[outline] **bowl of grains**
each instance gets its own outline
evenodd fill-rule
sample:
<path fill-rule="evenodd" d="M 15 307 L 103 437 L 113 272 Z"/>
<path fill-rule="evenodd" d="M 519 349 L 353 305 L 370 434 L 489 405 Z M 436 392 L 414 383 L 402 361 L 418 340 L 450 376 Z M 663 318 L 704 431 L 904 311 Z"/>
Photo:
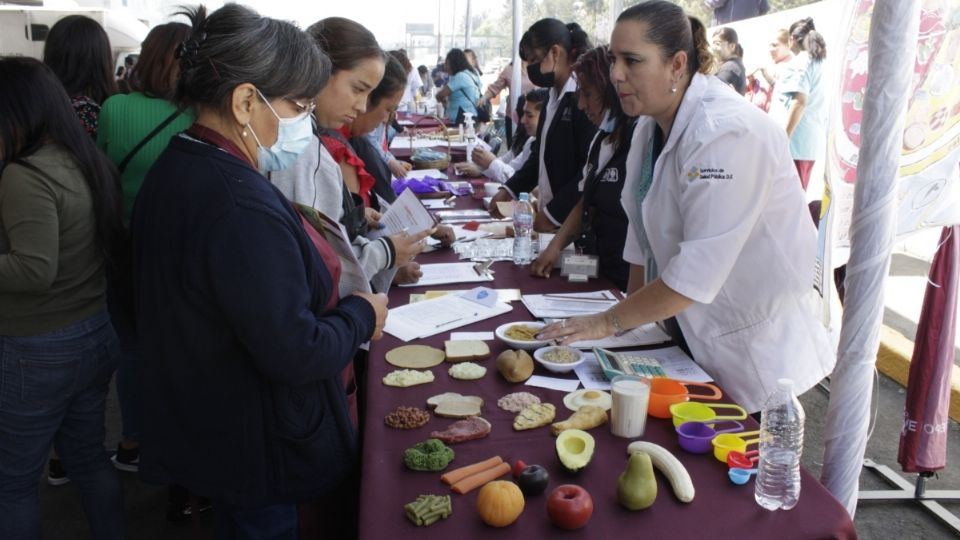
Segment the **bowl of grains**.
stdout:
<path fill-rule="evenodd" d="M 558 373 L 569 372 L 584 361 L 584 357 L 580 350 L 567 346 L 550 346 L 537 349 L 534 353 L 534 359 L 550 371 Z"/>

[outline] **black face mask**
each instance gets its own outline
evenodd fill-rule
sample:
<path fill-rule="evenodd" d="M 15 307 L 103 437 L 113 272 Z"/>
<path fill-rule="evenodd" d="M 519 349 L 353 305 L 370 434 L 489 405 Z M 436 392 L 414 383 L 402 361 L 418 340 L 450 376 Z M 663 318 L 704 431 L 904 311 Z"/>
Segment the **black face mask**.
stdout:
<path fill-rule="evenodd" d="M 555 69 L 549 73 L 542 73 L 541 70 L 540 63 L 534 64 L 527 64 L 527 74 L 529 79 L 535 86 L 543 88 L 550 88 L 554 86 L 555 82 Z"/>

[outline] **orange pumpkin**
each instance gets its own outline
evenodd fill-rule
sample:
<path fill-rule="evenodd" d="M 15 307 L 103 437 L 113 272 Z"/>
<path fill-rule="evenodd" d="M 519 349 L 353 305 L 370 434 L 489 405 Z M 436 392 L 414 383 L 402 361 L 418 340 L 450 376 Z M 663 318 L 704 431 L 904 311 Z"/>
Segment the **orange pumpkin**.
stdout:
<path fill-rule="evenodd" d="M 477 510 L 482 520 L 488 525 L 495 527 L 505 527 L 515 522 L 524 509 L 525 503 L 523 495 L 518 486 L 510 481 L 491 481 L 482 487 L 477 497 Z"/>

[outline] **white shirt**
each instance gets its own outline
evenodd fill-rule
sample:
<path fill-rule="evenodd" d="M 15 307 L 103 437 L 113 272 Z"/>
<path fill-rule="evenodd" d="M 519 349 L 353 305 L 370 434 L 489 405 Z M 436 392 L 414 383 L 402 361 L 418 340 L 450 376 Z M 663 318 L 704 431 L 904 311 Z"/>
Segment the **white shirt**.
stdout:
<path fill-rule="evenodd" d="M 545 114 L 544 125 L 539 148 L 539 171 L 538 182 L 539 194 L 538 198 L 539 210 L 544 212 L 551 222 L 558 226 L 562 224 L 549 214 L 546 207 L 553 199 L 553 195 L 545 162 L 545 155 L 549 130 L 562 98 L 567 92 L 575 92 L 577 88 L 577 82 L 575 74 L 571 74 L 559 94 L 555 88 L 550 88 L 548 103 L 541 114 Z"/>
<path fill-rule="evenodd" d="M 419 75 L 419 73 L 415 67 L 408 74 L 403 96 L 400 103 L 409 103 L 415 101 L 417 92 L 421 90 L 423 86 L 423 82 Z"/>
<path fill-rule="evenodd" d="M 811 387 L 833 370 L 836 347 L 816 315 L 817 297 L 813 288 L 816 247 L 816 234 L 789 150 L 785 131 L 717 78 L 696 74 L 683 99 L 664 147 L 653 169 L 653 182 L 642 206 L 642 221 L 663 283 L 695 302 L 676 317 L 696 361 L 710 373 L 731 397 L 750 411 L 758 411 L 775 388 L 777 378 L 793 378 L 798 395 Z M 646 263 L 638 235 L 636 195 L 643 161 L 647 155 L 656 124 L 651 117 L 639 117 L 628 156 L 622 202 L 630 221 L 623 258 L 636 265 Z"/>
<path fill-rule="evenodd" d="M 482 172 L 483 176 L 497 182 L 504 183 L 526 162 L 530 155 L 532 143 L 536 140 L 532 135 L 525 142 L 519 155 L 515 156 L 510 152 L 499 158 L 492 161 L 487 169 Z"/>

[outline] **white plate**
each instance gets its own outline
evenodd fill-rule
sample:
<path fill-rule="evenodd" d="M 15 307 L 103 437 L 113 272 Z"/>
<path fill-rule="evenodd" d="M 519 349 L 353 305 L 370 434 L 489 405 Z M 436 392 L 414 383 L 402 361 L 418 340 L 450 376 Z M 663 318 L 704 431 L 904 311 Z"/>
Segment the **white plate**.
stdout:
<path fill-rule="evenodd" d="M 543 347 L 538 349 L 534 352 L 534 358 L 549 371 L 557 373 L 564 373 L 572 370 L 584 361 L 584 356 L 579 350 L 566 346 L 559 345 Z M 555 349 L 567 350 L 576 355 L 577 360 L 567 363 L 558 363 L 547 360 L 544 355 L 548 352 Z"/>
<path fill-rule="evenodd" d="M 532 340 L 528 341 L 524 340 L 517 340 L 506 336 L 505 332 L 511 327 L 518 325 L 534 327 L 540 329 L 547 325 L 538 321 L 516 321 L 501 325 L 495 329 L 495 336 L 501 341 L 514 348 L 528 350 L 534 350 L 549 344 L 549 341 Z"/>

